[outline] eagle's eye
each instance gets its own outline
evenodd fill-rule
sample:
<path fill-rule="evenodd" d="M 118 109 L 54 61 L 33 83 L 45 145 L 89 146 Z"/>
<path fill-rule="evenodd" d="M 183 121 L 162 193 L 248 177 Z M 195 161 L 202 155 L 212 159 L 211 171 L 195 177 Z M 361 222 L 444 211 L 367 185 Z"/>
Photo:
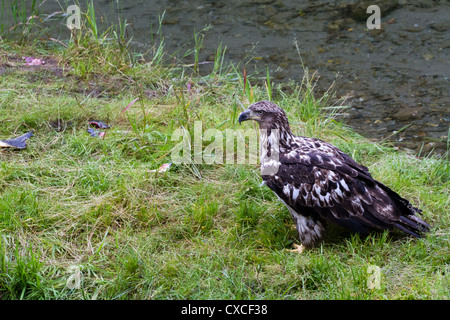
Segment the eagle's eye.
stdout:
<path fill-rule="evenodd" d="M 261 115 L 265 114 L 264 113 L 264 111 L 262 110 L 258 110 L 257 113 Z"/>

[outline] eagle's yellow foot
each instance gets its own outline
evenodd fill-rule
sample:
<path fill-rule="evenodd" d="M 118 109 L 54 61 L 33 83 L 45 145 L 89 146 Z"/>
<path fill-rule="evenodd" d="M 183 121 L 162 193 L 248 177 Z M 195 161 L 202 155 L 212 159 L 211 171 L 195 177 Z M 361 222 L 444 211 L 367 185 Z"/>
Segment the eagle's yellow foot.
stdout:
<path fill-rule="evenodd" d="M 293 245 L 294 249 L 288 249 L 288 251 L 292 252 L 296 252 L 300 254 L 305 250 L 305 247 L 301 244 L 299 245 L 295 243 Z"/>

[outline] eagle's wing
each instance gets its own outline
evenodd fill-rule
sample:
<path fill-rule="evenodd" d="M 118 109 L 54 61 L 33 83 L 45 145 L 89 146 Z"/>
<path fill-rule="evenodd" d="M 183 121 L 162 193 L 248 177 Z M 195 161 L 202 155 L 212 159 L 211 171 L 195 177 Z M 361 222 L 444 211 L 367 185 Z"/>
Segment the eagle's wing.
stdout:
<path fill-rule="evenodd" d="M 337 148 L 319 140 L 321 147 L 309 148 L 294 148 L 286 152 L 280 152 L 280 164 L 277 174 L 263 177 L 267 184 L 283 201 L 300 214 L 308 216 L 317 216 L 360 232 L 366 232 L 372 229 L 390 229 L 396 227 L 414 236 L 418 236 L 419 232 L 430 227 L 414 214 L 421 211 L 413 207 L 409 202 L 381 183 L 372 178 L 367 168 L 357 163 L 349 156 Z"/>

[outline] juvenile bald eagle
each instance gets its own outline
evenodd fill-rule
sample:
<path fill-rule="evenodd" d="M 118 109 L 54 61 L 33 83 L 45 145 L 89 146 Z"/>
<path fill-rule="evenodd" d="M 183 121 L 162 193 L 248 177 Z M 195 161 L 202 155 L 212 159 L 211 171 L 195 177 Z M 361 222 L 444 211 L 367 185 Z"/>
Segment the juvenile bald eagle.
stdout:
<path fill-rule="evenodd" d="M 295 223 L 301 244 L 306 247 L 311 247 L 323 237 L 325 222 L 335 223 L 358 232 L 364 233 L 374 230 L 391 230 L 395 228 L 417 238 L 431 227 L 415 214 L 421 214 L 421 210 L 412 206 L 408 201 L 386 186 L 373 178 L 366 167 L 357 163 L 348 155 L 336 147 L 318 139 L 292 135 L 286 114 L 278 105 L 268 101 L 261 101 L 251 105 L 248 110 L 240 114 L 239 121 L 254 120 L 260 125 L 260 158 L 262 179 L 287 207 Z"/>

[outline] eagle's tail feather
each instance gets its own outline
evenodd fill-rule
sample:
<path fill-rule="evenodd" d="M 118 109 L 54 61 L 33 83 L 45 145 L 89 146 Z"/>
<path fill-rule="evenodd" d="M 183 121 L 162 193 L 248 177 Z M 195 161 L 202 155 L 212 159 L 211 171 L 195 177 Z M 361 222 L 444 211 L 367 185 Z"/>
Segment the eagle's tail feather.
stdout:
<path fill-rule="evenodd" d="M 397 200 L 397 207 L 400 207 L 401 213 L 398 222 L 394 223 L 395 227 L 417 238 L 420 238 L 422 234 L 430 230 L 431 226 L 415 214 L 421 214 L 421 210 L 411 205 L 407 200 L 401 198 Z"/>
<path fill-rule="evenodd" d="M 420 217 L 413 215 L 409 215 L 408 218 L 418 223 L 418 225 L 425 231 L 429 231 L 427 230 L 431 229 L 431 226 L 420 218 Z"/>
<path fill-rule="evenodd" d="M 430 230 L 431 226 L 420 218 L 421 217 L 417 216 L 422 214 L 422 210 L 413 206 L 410 202 L 402 197 L 397 193 L 388 187 L 383 184 L 378 182 L 378 184 L 388 195 L 395 205 L 400 214 L 399 221 L 393 223 L 392 225 L 402 231 L 415 237 L 419 238 L 421 234 Z"/>
<path fill-rule="evenodd" d="M 417 233 L 413 231 L 412 231 L 399 223 L 394 223 L 393 225 L 400 230 L 408 234 L 417 238 L 420 238 L 420 235 Z"/>
<path fill-rule="evenodd" d="M 429 231 L 430 226 L 425 222 L 416 216 L 412 215 L 407 216 L 409 217 L 404 216 L 400 216 L 400 222 L 398 222 L 394 223 L 394 226 L 399 229 L 417 238 L 420 238 L 422 233 Z"/>
<path fill-rule="evenodd" d="M 415 218 L 413 217 L 418 218 L 412 215 L 407 218 L 408 217 L 402 216 L 401 215 L 400 220 L 411 227 L 419 230 L 424 231 L 429 228 L 429 225 L 419 219 L 420 222 L 415 222 L 409 219 Z"/>

